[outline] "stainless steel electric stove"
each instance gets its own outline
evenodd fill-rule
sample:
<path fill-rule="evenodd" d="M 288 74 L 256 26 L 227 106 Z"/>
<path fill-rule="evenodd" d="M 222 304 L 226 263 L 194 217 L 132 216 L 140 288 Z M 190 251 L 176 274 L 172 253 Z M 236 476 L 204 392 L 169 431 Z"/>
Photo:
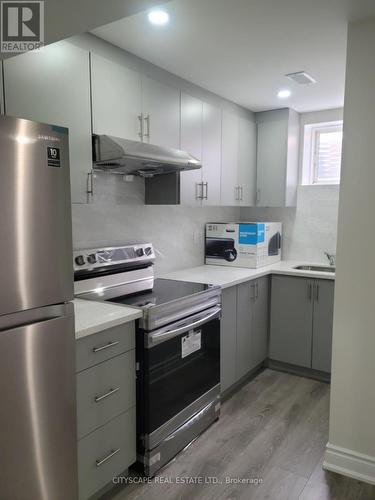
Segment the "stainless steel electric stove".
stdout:
<path fill-rule="evenodd" d="M 75 292 L 80 298 L 105 301 L 142 309 L 144 317 L 138 321 L 136 332 L 137 402 L 137 466 L 146 476 L 152 476 L 220 416 L 220 340 L 221 288 L 211 285 L 154 278 L 153 265 L 155 258 L 152 243 L 126 246 L 91 249 L 74 253 L 75 276 Z"/>

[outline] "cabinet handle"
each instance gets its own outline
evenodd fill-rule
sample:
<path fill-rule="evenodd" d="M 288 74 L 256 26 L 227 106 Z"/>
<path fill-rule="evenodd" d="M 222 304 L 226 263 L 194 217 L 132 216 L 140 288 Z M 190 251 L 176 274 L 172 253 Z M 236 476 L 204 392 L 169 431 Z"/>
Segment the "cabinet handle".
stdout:
<path fill-rule="evenodd" d="M 110 342 L 104 346 L 96 347 L 93 348 L 93 352 L 96 353 L 104 350 L 117 345 L 119 344 L 119 341 L 113 341 L 115 342 Z"/>
<path fill-rule="evenodd" d="M 235 186 L 235 200 L 238 201 L 239 201 L 239 186 Z"/>
<path fill-rule="evenodd" d="M 243 186 L 240 186 L 240 201 L 243 201 Z"/>
<path fill-rule="evenodd" d="M 312 284 L 310 283 L 308 283 L 308 298 L 310 302 L 312 299 Z"/>
<path fill-rule="evenodd" d="M 106 393 L 100 396 L 95 396 L 94 400 L 95 402 L 99 402 L 114 394 L 120 390 L 120 387 L 115 387 L 117 388 L 111 389 Z"/>
<path fill-rule="evenodd" d="M 315 284 L 315 298 L 316 302 L 319 302 L 319 284 Z"/>
<path fill-rule="evenodd" d="M 259 284 L 260 283 L 256 282 L 256 299 L 260 298 L 259 297 Z"/>
<path fill-rule="evenodd" d="M 103 464 L 110 459 L 120 451 L 120 448 L 116 449 L 111 451 L 107 456 L 102 459 L 98 460 L 96 460 L 96 467 L 100 467 Z"/>
<path fill-rule="evenodd" d="M 207 200 L 208 198 L 208 182 L 203 182 L 202 185 L 202 199 L 203 199 Z"/>
<path fill-rule="evenodd" d="M 94 195 L 93 182 L 93 174 L 94 173 L 90 172 L 87 175 L 87 194 L 91 195 L 92 196 Z"/>
<path fill-rule="evenodd" d="M 139 131 L 140 130 L 138 134 L 141 140 L 142 141 L 143 141 L 144 133 L 144 129 L 143 125 L 144 121 L 143 114 L 142 112 L 138 117 L 140 127 Z"/>
<path fill-rule="evenodd" d="M 150 116 L 148 113 L 144 118 L 144 122 L 145 122 L 147 127 L 146 128 L 146 133 L 144 135 L 148 140 L 149 142 L 150 136 Z"/>

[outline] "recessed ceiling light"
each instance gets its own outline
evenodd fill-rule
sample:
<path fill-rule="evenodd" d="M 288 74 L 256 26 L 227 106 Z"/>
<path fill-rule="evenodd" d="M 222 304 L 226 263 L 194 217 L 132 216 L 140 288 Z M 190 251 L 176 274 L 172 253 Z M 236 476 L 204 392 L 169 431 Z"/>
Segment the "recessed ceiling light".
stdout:
<path fill-rule="evenodd" d="M 279 91 L 277 95 L 279 99 L 285 99 L 291 96 L 291 91 L 287 89 L 283 89 Z"/>
<path fill-rule="evenodd" d="M 162 10 L 151 10 L 148 15 L 148 19 L 150 23 L 155 25 L 162 26 L 167 24 L 169 20 L 169 15 L 166 11 Z"/>

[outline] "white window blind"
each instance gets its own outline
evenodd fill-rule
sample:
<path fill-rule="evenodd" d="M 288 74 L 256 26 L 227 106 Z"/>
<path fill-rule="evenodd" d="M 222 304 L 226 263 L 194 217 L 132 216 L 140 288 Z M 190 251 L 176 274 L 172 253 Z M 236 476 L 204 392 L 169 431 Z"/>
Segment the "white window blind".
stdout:
<path fill-rule="evenodd" d="M 315 133 L 313 165 L 313 184 L 331 184 L 340 182 L 341 159 L 342 153 L 342 125 L 337 126 L 328 126 L 315 129 Z"/>
<path fill-rule="evenodd" d="M 304 153 L 302 179 L 302 184 L 316 185 L 329 184 L 340 184 L 340 178 L 342 151 L 342 139 L 343 135 L 342 128 L 342 120 L 335 122 L 331 122 L 315 124 L 310 124 L 305 126 L 304 146 Z"/>

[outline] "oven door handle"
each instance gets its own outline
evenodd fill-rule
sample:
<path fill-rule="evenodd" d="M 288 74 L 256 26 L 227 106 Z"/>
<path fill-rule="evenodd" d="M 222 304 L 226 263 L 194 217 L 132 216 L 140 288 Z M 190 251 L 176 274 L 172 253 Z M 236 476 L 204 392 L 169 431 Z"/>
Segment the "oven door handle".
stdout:
<path fill-rule="evenodd" d="M 179 327 L 169 330 L 162 329 L 161 331 L 157 331 L 147 336 L 149 348 L 178 336 L 183 333 L 194 329 L 200 326 L 209 321 L 220 317 L 221 313 L 221 306 L 216 306 L 210 310 L 210 314 L 206 314 L 202 317 L 201 315 L 197 320 Z"/>

